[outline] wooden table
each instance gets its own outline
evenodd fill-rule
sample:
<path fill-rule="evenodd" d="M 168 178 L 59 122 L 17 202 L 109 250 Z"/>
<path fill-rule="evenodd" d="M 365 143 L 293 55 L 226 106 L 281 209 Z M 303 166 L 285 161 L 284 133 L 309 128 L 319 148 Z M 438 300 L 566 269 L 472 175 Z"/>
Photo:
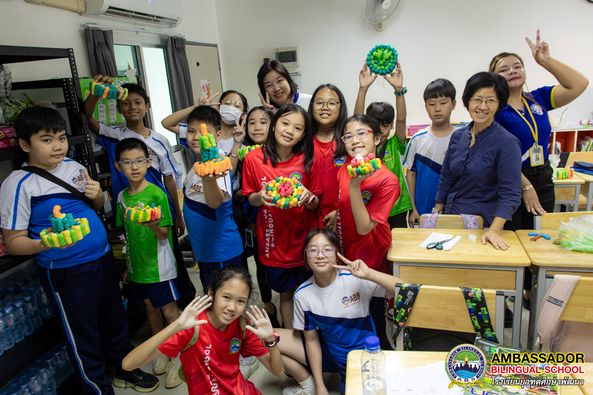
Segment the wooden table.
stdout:
<path fill-rule="evenodd" d="M 403 371 L 439 362 L 443 362 L 442 378 L 446 380 L 447 376 L 444 363 L 448 352 L 429 352 L 407 351 L 384 351 L 388 362 L 387 371 L 387 377 L 390 371 Z M 358 350 L 349 352 L 347 361 L 346 380 L 345 395 L 355 395 L 362 394 L 361 367 L 360 363 L 362 351 Z M 576 386 L 571 386 L 561 387 L 560 395 L 581 395 L 585 394 L 592 395 L 591 388 L 593 385 L 593 363 L 587 363 L 582 365 L 584 366 L 585 374 L 574 377 L 586 379 L 584 388 L 580 388 Z M 449 389 L 445 386 L 440 394 L 447 394 Z M 425 378 L 430 381 L 430 376 Z M 407 383 L 407 388 L 411 383 Z M 397 391 L 389 394 L 397 393 Z M 407 394 L 411 392 L 404 392 Z"/>
<path fill-rule="evenodd" d="M 552 242 L 557 238 L 558 231 L 550 229 L 541 229 L 539 230 L 521 230 L 515 231 L 532 263 L 533 277 L 531 297 L 531 311 L 529 325 L 528 348 L 532 348 L 536 333 L 536 325 L 539 311 L 538 309 L 542 302 L 548 287 L 552 281 L 554 274 L 574 274 L 584 276 L 593 277 L 593 254 L 575 252 L 561 248 Z M 528 235 L 531 232 L 547 233 L 551 236 L 551 240 L 540 238 L 536 241 L 531 241 Z"/>
<path fill-rule="evenodd" d="M 560 211 L 560 204 L 571 204 L 574 212 L 578 211 L 579 203 L 580 190 L 585 181 L 580 175 L 575 173 L 572 177 L 564 179 L 553 179 L 555 189 L 574 188 L 574 195 L 571 194 L 570 199 L 564 199 L 564 197 L 560 190 L 556 197 L 554 211 Z"/>
<path fill-rule="evenodd" d="M 497 290 L 508 296 L 515 296 L 515 300 L 520 301 L 522 297 L 524 269 L 531 262 L 513 231 L 503 231 L 503 237 L 510 247 L 507 251 L 496 250 L 490 244 L 482 245 L 479 240 L 483 230 L 443 229 L 392 229 L 392 244 L 387 257 L 393 264 L 393 274 L 411 283 L 458 287 L 463 286 Z M 418 246 L 433 232 L 463 236 L 451 251 L 428 250 Z M 515 309 L 513 317 L 513 325 L 512 346 L 518 349 L 520 345 L 521 309 Z M 504 312 L 496 312 L 497 327 L 504 327 Z M 476 235 L 477 241 L 470 241 L 468 235 Z"/>
<path fill-rule="evenodd" d="M 587 196 L 586 211 L 591 211 L 593 207 L 593 175 L 586 174 L 584 173 L 576 172 L 577 175 L 581 178 L 587 183 L 588 189 Z"/>

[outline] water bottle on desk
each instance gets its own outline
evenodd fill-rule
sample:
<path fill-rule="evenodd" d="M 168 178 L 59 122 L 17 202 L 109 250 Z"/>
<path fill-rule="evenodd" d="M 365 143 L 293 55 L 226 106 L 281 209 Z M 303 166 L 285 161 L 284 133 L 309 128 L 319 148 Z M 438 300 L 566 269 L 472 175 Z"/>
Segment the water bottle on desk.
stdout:
<path fill-rule="evenodd" d="M 5 326 L 6 346 L 5 350 L 11 349 L 16 342 L 16 330 L 15 325 L 14 306 L 9 303 L 5 303 L 3 307 Z"/>
<path fill-rule="evenodd" d="M 362 354 L 361 361 L 361 373 L 362 379 L 363 395 L 386 395 L 385 368 L 385 357 L 380 348 L 380 341 L 378 337 L 374 336 L 370 336 L 366 338 L 365 345 L 365 349 Z"/>

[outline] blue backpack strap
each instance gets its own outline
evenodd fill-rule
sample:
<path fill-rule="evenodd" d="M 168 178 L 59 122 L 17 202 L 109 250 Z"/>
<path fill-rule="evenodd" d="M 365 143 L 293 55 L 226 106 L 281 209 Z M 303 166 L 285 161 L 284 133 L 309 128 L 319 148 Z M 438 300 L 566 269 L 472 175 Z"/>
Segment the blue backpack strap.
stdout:
<path fill-rule="evenodd" d="M 483 338 L 489 341 L 499 343 L 495 332 L 493 328 L 485 298 L 481 288 L 472 288 L 460 287 L 466 302 L 469 316 L 475 331 Z"/>

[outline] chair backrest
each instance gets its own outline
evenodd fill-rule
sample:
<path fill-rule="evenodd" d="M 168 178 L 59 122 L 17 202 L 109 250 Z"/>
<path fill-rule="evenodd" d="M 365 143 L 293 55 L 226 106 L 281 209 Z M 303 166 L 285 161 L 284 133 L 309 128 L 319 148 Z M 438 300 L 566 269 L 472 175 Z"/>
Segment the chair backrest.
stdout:
<path fill-rule="evenodd" d="M 593 163 L 593 153 L 592 151 L 589 151 L 585 152 L 570 152 L 567 161 L 565 168 L 569 168 L 577 161 L 589 162 Z"/>
<path fill-rule="evenodd" d="M 417 296 L 412 310 L 406 324 L 407 326 L 412 327 L 462 332 L 469 333 L 476 333 L 470 320 L 467 306 L 461 289 L 456 287 L 446 287 L 423 285 L 420 289 Z M 501 292 L 499 296 L 495 290 L 483 289 L 492 322 L 497 323 L 493 326 L 501 341 L 502 337 L 504 324 L 504 296 Z"/>
<path fill-rule="evenodd" d="M 582 211 L 580 212 L 566 212 L 548 213 L 538 216 L 534 216 L 534 225 L 535 229 L 558 229 L 562 221 L 563 222 L 567 222 L 571 218 L 587 215 L 593 215 L 593 211 Z"/>
<path fill-rule="evenodd" d="M 566 305 L 566 306 L 560 318 L 562 321 L 566 321 L 586 323 L 593 323 L 593 278 L 581 277 Z"/>
<path fill-rule="evenodd" d="M 439 214 L 435 228 L 446 229 L 464 229 L 465 227 L 463 219 L 461 215 L 455 214 Z M 483 218 L 476 215 L 478 223 L 479 229 L 483 229 Z M 420 220 L 421 225 L 424 221 L 422 220 L 429 214 L 422 214 Z"/>

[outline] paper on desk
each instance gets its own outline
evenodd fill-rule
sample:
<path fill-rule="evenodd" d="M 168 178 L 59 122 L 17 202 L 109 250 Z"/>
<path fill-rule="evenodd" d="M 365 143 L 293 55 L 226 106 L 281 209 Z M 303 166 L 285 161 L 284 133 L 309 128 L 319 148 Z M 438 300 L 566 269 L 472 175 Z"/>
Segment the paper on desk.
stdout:
<path fill-rule="evenodd" d="M 433 232 L 418 246 L 425 248 L 428 244 L 445 240 L 448 240 L 454 236 L 449 234 L 444 234 Z M 449 241 L 443 244 L 443 250 L 450 250 L 458 243 L 462 236 L 457 236 Z"/>
<path fill-rule="evenodd" d="M 455 386 L 450 389 L 447 389 L 451 381 L 445 371 L 444 361 L 411 368 L 406 367 L 402 368 L 397 364 L 389 362 L 389 354 L 386 359 L 387 373 L 387 394 L 432 394 L 463 395 L 462 388 Z"/>

